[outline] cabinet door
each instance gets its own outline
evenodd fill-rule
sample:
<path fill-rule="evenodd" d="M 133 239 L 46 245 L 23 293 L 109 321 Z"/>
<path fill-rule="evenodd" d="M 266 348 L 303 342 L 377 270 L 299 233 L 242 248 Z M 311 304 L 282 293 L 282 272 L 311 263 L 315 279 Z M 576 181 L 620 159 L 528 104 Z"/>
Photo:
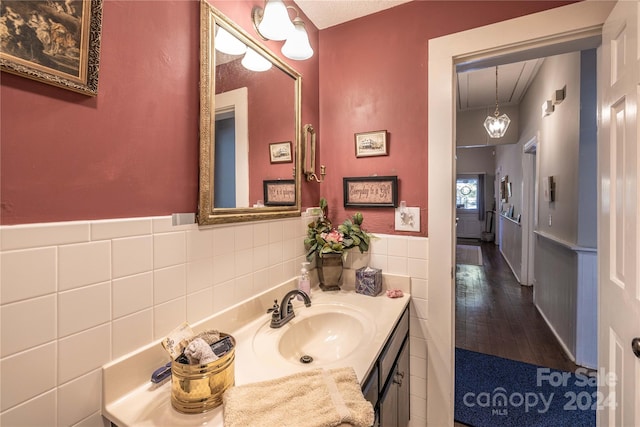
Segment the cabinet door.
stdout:
<path fill-rule="evenodd" d="M 397 384 L 398 394 L 397 410 L 398 422 L 398 427 L 405 427 L 408 425 L 410 416 L 410 386 L 409 363 L 409 340 L 407 337 L 402 350 L 398 358 L 395 375 L 395 380 Z"/>
<path fill-rule="evenodd" d="M 383 393 L 382 397 L 379 400 L 380 424 L 381 427 L 398 427 L 398 400 L 397 385 L 392 381 L 390 381 Z"/>

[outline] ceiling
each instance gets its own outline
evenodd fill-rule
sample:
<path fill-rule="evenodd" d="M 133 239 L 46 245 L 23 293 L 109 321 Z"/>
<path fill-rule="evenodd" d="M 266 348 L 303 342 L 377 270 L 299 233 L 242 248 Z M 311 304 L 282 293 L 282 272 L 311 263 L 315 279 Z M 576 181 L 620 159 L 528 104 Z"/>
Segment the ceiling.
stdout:
<path fill-rule="evenodd" d="M 459 72 L 457 74 L 458 93 L 457 102 L 457 111 L 463 111 L 484 108 L 488 106 L 495 107 L 496 101 L 496 67 L 491 67 Z M 542 58 L 514 63 L 506 64 L 498 66 L 498 100 L 499 106 L 518 105 L 524 96 L 544 60 Z"/>
<path fill-rule="evenodd" d="M 406 3 L 412 0 L 295 0 L 295 2 L 317 28 L 321 30 L 393 7 Z M 467 70 L 458 72 L 458 89 L 457 110 L 462 111 L 490 107 L 495 107 L 496 93 L 495 67 Z M 498 97 L 499 105 L 518 105 L 542 63 L 541 59 L 500 65 L 498 71 Z"/>
<path fill-rule="evenodd" d="M 411 1 L 412 0 L 295 0 L 295 2 L 306 15 L 313 23 L 320 30 L 371 14 Z"/>

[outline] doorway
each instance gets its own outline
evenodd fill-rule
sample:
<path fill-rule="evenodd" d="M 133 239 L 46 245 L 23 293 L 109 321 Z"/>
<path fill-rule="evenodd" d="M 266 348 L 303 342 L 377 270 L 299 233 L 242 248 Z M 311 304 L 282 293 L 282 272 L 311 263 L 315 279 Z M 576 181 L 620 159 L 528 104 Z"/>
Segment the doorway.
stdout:
<path fill-rule="evenodd" d="M 428 165 L 429 177 L 428 205 L 439 209 L 430 209 L 428 221 L 430 262 L 428 271 L 429 289 L 428 310 L 431 324 L 436 325 L 428 331 L 430 342 L 427 373 L 429 379 L 427 394 L 427 409 L 428 423 L 432 425 L 450 425 L 453 418 L 453 300 L 454 215 L 453 186 L 435 185 L 444 177 L 453 177 L 454 165 L 453 131 L 454 127 L 452 90 L 455 86 L 453 64 L 465 61 L 479 61 L 498 56 L 532 54 L 536 50 L 555 48 L 556 52 L 594 47 L 600 42 L 602 24 L 614 5 L 604 2 L 583 2 L 484 27 L 430 40 L 429 45 L 429 123 L 428 140 L 444 142 L 429 144 Z"/>

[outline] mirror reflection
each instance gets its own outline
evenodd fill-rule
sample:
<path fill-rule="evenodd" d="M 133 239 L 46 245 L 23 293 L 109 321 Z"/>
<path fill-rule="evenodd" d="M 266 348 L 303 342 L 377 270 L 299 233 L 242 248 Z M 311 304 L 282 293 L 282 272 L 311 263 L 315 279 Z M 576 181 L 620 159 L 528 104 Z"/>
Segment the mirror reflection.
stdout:
<path fill-rule="evenodd" d="M 299 215 L 300 210 L 300 189 L 299 166 L 300 92 L 301 78 L 298 73 L 254 40 L 246 33 L 204 1 L 202 8 L 201 73 L 201 151 L 199 224 L 208 224 Z M 285 187 L 294 193 L 282 203 L 266 203 L 265 199 L 269 184 L 280 180 L 294 183 Z"/>

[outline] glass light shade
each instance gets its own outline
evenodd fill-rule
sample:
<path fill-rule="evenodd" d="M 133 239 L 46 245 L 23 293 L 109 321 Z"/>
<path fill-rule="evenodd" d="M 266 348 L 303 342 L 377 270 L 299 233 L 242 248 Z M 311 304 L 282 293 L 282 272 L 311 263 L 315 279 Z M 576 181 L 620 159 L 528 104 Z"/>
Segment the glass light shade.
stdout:
<path fill-rule="evenodd" d="M 218 26 L 214 44 L 216 50 L 231 55 L 241 55 L 246 52 L 247 46 L 223 28 Z"/>
<path fill-rule="evenodd" d="M 484 122 L 484 126 L 487 132 L 491 138 L 500 138 L 504 136 L 507 130 L 510 123 L 509 117 L 505 113 L 500 116 L 496 115 L 492 116 L 487 116 Z"/>
<path fill-rule="evenodd" d="M 284 44 L 281 50 L 284 55 L 289 58 L 295 60 L 305 60 L 311 58 L 314 52 L 310 44 L 307 32 L 306 33 L 304 22 L 297 16 L 293 21 L 294 29 Z"/>
<path fill-rule="evenodd" d="M 286 40 L 294 28 L 285 5 L 282 0 L 268 0 L 265 6 L 261 20 L 257 27 L 260 34 L 267 39 L 279 41 Z"/>
<path fill-rule="evenodd" d="M 248 47 L 244 57 L 241 62 L 244 67 L 252 71 L 261 72 L 269 70 L 273 64 L 271 62 L 259 54 L 253 49 Z"/>

